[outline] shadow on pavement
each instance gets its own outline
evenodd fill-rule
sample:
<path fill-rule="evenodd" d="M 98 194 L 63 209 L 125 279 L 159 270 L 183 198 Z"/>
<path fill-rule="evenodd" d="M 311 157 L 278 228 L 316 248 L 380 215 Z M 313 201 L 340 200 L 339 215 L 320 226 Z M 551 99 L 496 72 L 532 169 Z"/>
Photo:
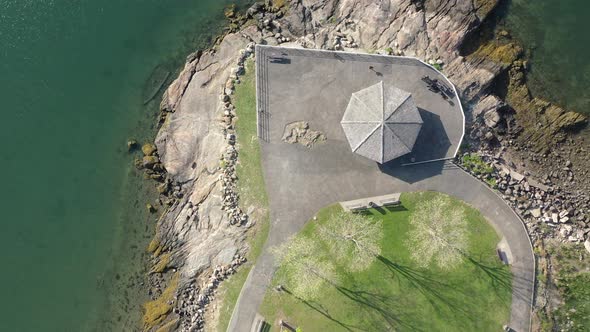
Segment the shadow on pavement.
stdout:
<path fill-rule="evenodd" d="M 423 123 L 413 148 L 412 152 L 399 158 L 402 164 L 408 163 L 425 161 L 444 158 L 448 156 L 449 149 L 453 146 L 447 134 L 439 115 L 436 114 L 422 108 L 417 108 L 423 121 Z"/>
<path fill-rule="evenodd" d="M 393 160 L 387 163 L 378 165 L 379 168 L 383 173 L 401 180 L 407 183 L 414 183 L 441 174 L 443 170 L 457 167 L 449 161 L 439 161 L 420 164 L 403 166 L 403 161 L 399 160 Z"/>

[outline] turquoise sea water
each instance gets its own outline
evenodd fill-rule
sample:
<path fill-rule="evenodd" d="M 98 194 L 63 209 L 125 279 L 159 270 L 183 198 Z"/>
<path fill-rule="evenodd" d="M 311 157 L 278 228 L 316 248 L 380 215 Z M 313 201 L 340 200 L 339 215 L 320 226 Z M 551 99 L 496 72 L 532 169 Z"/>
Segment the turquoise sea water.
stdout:
<path fill-rule="evenodd" d="M 140 311 L 137 303 L 147 296 L 142 288 L 142 258 L 156 218 L 145 211 L 145 204 L 155 199 L 153 185 L 143 181 L 132 165 L 133 156 L 126 151 L 126 139 L 133 136 L 142 142 L 153 137 L 158 98 L 144 106 L 144 99 L 151 89 L 146 83 L 155 68 L 173 71 L 171 78 L 192 50 L 209 45 L 211 37 L 219 33 L 223 20 L 223 8 L 230 1 L 210 0 L 130 0 L 123 1 L 71 0 L 0 0 L 0 68 L 1 132 L 0 172 L 2 176 L 0 248 L 2 267 L 0 274 L 0 331 L 39 331 L 130 330 L 137 327 Z"/>
<path fill-rule="evenodd" d="M 530 52 L 531 58 L 530 72 L 528 78 L 529 85 L 533 94 L 544 97 L 570 110 L 590 114 L 590 62 L 588 58 L 590 51 L 590 2 L 585 0 L 508 0 L 509 4 L 505 24 L 516 38 L 520 39 Z"/>

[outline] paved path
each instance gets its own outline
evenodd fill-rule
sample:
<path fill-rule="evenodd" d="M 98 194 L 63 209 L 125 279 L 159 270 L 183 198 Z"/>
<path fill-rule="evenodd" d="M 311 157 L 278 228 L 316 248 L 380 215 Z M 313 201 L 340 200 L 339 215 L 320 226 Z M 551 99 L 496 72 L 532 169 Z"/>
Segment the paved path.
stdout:
<path fill-rule="evenodd" d="M 481 211 L 483 215 L 507 241 L 513 256 L 511 268 L 514 277 L 510 326 L 519 331 L 530 331 L 531 305 L 534 283 L 534 259 L 528 236 L 520 220 L 514 213 L 496 194 L 483 184 L 455 166 L 446 164 L 443 169 L 434 164 L 426 164 L 412 168 L 411 173 L 428 174 L 434 172 L 439 174 L 411 184 L 393 180 L 389 181 L 370 180 L 368 175 L 363 181 L 358 178 L 339 182 L 328 179 L 320 185 L 310 183 L 311 191 L 299 193 L 297 189 L 285 184 L 283 188 L 293 193 L 292 200 L 280 198 L 287 196 L 281 189 L 280 193 L 268 192 L 271 199 L 271 230 L 264 252 L 251 272 L 241 294 L 228 331 L 249 331 L 257 310 L 261 303 L 276 267 L 274 259 L 267 249 L 281 243 L 294 234 L 321 208 L 338 201 L 395 192 L 403 192 L 421 190 L 432 190 L 447 193 L 464 201 Z"/>
<path fill-rule="evenodd" d="M 297 232 L 322 208 L 336 202 L 399 192 L 430 190 L 446 193 L 464 201 L 481 211 L 483 215 L 505 239 L 512 254 L 513 291 L 510 326 L 518 331 L 530 331 L 531 306 L 534 287 L 534 258 L 529 238 L 521 221 L 504 201 L 486 186 L 450 162 L 437 162 L 403 167 L 392 164 L 381 166 L 351 152 L 347 141 L 339 125 L 339 120 L 345 108 L 339 100 L 338 89 L 330 90 L 330 84 L 337 81 L 317 75 L 315 81 L 307 77 L 303 91 L 298 90 L 299 85 L 291 85 L 291 89 L 286 89 L 288 81 L 298 78 L 296 71 L 287 64 L 266 64 L 264 70 L 258 72 L 258 84 L 270 80 L 265 86 L 263 95 L 258 96 L 266 105 L 264 137 L 261 143 L 263 169 L 270 206 L 271 227 L 268 239 L 262 254 L 247 279 L 234 310 L 228 331 L 250 331 L 252 323 L 276 268 L 276 263 L 268 249 L 282 243 Z M 327 134 L 327 141 L 311 149 L 296 145 L 291 145 L 281 141 L 285 124 L 301 120 L 308 121 L 312 129 L 318 129 Z M 456 112 L 458 107 L 446 108 L 438 111 L 443 126 L 436 129 L 449 131 L 444 134 L 449 140 L 448 144 L 438 147 L 444 149 L 443 156 L 451 152 L 461 136 L 457 131 L 462 129 L 456 125 L 457 116 L 448 112 Z M 356 77 L 368 74 L 363 66 L 357 68 Z M 307 107 L 293 106 L 298 97 Z M 326 100 L 327 91 L 336 94 Z M 432 133 L 424 132 L 429 136 L 440 137 Z M 301 74 L 313 74 L 302 69 Z M 431 99 L 430 104 L 436 106 L 435 101 Z M 367 84 L 372 83 L 366 77 Z M 425 151 L 430 155 L 434 151 Z"/>

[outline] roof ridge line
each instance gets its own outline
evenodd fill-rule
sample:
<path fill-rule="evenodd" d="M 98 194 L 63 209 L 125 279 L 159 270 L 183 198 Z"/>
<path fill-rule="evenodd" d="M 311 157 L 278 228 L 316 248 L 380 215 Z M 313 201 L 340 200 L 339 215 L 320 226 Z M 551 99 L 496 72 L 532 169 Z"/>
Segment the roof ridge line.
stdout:
<path fill-rule="evenodd" d="M 356 147 L 352 149 L 354 153 L 355 152 L 359 149 L 361 145 L 367 141 L 368 139 L 379 127 L 383 127 L 383 124 L 381 124 L 379 125 L 370 131 L 368 135 L 362 140 L 360 142 Z"/>
<path fill-rule="evenodd" d="M 388 127 L 387 129 L 397 138 L 408 151 L 406 152 L 408 153 L 412 151 L 412 149 L 407 146 L 406 142 L 403 141 L 392 129 Z M 384 124 L 383 127 L 386 127 Z"/>
<path fill-rule="evenodd" d="M 383 123 L 381 126 L 381 146 L 380 161 L 378 162 L 383 163 L 384 157 L 385 157 L 384 155 L 385 137 L 384 132 L 385 128 L 384 130 L 385 125 Z"/>
<path fill-rule="evenodd" d="M 379 83 L 381 88 L 381 92 L 380 96 L 381 100 L 381 123 L 384 123 L 385 121 L 385 109 L 384 90 L 383 83 L 382 79 Z"/>
<path fill-rule="evenodd" d="M 402 90 L 400 91 L 407 93 L 406 99 L 405 97 L 397 106 L 394 110 L 389 117 L 392 117 L 401 107 L 406 101 L 412 97 L 412 94 L 404 90 L 400 89 L 398 90 Z"/>
<path fill-rule="evenodd" d="M 398 122 L 390 121 L 386 121 L 383 123 L 390 124 L 417 124 L 421 125 L 424 123 L 422 122 Z"/>
<path fill-rule="evenodd" d="M 361 124 L 370 123 L 381 124 L 382 122 L 377 120 L 375 121 L 369 121 L 351 120 L 343 120 L 339 123 L 344 124 Z"/>
<path fill-rule="evenodd" d="M 362 104 L 366 111 L 370 110 L 369 106 L 362 100 L 358 97 L 356 96 L 356 92 L 352 94 L 352 97 L 356 99 L 356 100 Z"/>

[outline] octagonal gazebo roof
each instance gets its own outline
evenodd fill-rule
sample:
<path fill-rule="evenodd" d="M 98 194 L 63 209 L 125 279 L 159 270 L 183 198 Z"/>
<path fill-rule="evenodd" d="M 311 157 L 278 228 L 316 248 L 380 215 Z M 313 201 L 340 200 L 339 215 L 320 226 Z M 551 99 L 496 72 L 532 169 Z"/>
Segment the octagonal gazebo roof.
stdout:
<path fill-rule="evenodd" d="M 383 81 L 373 85 L 352 94 L 346 110 L 341 121 L 341 124 L 353 152 L 378 162 L 383 163 L 411 152 L 423 123 L 421 116 L 410 93 L 392 86 L 384 87 Z"/>

